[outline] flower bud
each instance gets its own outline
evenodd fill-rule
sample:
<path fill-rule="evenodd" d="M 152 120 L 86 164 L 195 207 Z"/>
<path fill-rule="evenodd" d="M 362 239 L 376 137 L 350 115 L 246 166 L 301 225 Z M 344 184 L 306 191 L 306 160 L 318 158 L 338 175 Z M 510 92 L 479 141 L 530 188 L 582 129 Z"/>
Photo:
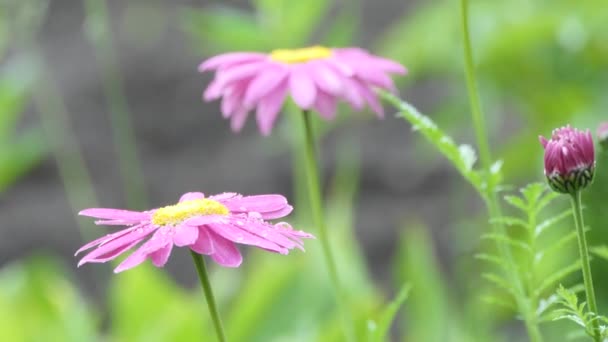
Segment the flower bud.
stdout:
<path fill-rule="evenodd" d="M 544 159 L 545 175 L 550 186 L 556 192 L 573 194 L 582 189 L 592 182 L 595 168 L 595 160 L 593 140 L 591 134 L 588 130 L 584 132 L 568 126 L 553 130 L 550 141 L 540 135 L 539 139 L 545 150 Z"/>

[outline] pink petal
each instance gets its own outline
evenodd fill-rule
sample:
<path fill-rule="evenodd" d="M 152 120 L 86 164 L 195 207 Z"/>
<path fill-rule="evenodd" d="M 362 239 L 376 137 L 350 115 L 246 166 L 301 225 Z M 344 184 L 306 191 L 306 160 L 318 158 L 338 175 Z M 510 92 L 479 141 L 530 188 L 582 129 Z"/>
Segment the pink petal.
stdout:
<path fill-rule="evenodd" d="M 356 110 L 362 110 L 364 106 L 364 100 L 362 94 L 360 94 L 359 89 L 360 88 L 355 80 L 351 79 L 352 78 L 343 77 L 344 93 L 344 97 L 349 104 Z"/>
<path fill-rule="evenodd" d="M 389 73 L 393 73 L 403 75 L 407 74 L 407 69 L 403 66 L 397 62 L 392 60 L 376 56 L 372 56 L 372 62 L 377 68 Z"/>
<path fill-rule="evenodd" d="M 221 82 L 217 78 L 214 78 L 212 82 L 211 82 L 203 93 L 203 97 L 202 97 L 204 101 L 208 102 L 212 101 L 221 97 L 223 92 L 225 88 L 225 84 Z"/>
<path fill-rule="evenodd" d="M 183 224 L 174 228 L 173 242 L 176 246 L 180 247 L 187 246 L 192 244 L 196 241 L 198 237 L 199 231 L 198 227 Z"/>
<path fill-rule="evenodd" d="M 277 211 L 288 206 L 288 201 L 283 195 L 270 194 L 268 195 L 264 195 L 244 196 L 240 198 L 225 201 L 223 204 L 232 212 L 250 212 L 252 211 L 261 213 Z"/>
<path fill-rule="evenodd" d="M 209 235 L 211 238 L 214 248 L 214 253 L 210 255 L 214 261 L 223 266 L 228 267 L 238 267 L 242 262 L 242 256 L 239 251 L 233 243 L 210 231 Z"/>
<path fill-rule="evenodd" d="M 198 233 L 198 237 L 194 244 L 190 245 L 190 249 L 200 254 L 207 255 L 213 254 L 215 250 L 213 244 L 209 231 L 209 229 L 205 226 L 198 227 L 199 232 Z"/>
<path fill-rule="evenodd" d="M 82 252 L 82 251 L 87 250 L 95 246 L 107 243 L 121 236 L 125 235 L 138 228 L 142 226 L 135 226 L 130 228 L 126 229 L 110 234 L 103 236 L 102 237 L 88 243 L 83 246 L 78 250 L 76 251 L 75 256 Z"/>
<path fill-rule="evenodd" d="M 108 261 L 112 260 L 133 247 L 139 243 L 141 241 L 136 241 L 132 242 L 134 243 L 128 244 L 110 251 L 106 253 L 87 260 L 84 262 L 79 262 L 79 266 L 80 266 L 85 263 L 104 263 Z"/>
<path fill-rule="evenodd" d="M 259 236 L 280 246 L 289 249 L 295 248 L 296 247 L 302 249 L 299 243 L 290 239 L 282 234 L 281 231 L 274 226 L 268 223 L 261 221 L 250 220 L 247 224 L 243 225 L 241 228 L 255 235 Z"/>
<path fill-rule="evenodd" d="M 323 90 L 325 92 L 333 95 L 337 95 L 341 94 L 342 90 L 342 84 L 340 76 L 323 60 L 321 60 L 314 63 L 310 63 L 312 64 L 310 69 L 312 78 L 315 82 L 319 89 Z"/>
<path fill-rule="evenodd" d="M 287 84 L 283 83 L 270 93 L 268 94 L 260 100 L 257 108 L 256 117 L 259 128 L 262 134 L 266 136 L 270 134 L 277 117 L 283 105 L 287 92 Z"/>
<path fill-rule="evenodd" d="M 195 226 L 202 226 L 214 223 L 219 223 L 224 222 L 227 220 L 227 216 L 219 215 L 205 215 L 203 216 L 197 216 L 187 219 L 183 222 L 184 225 Z"/>
<path fill-rule="evenodd" d="M 147 254 L 142 253 L 139 249 L 138 249 L 124 260 L 114 269 L 114 273 L 119 273 L 137 266 L 143 262 L 147 259 Z"/>
<path fill-rule="evenodd" d="M 319 91 L 316 99 L 314 107 L 319 113 L 322 118 L 329 120 L 331 120 L 335 118 L 337 102 L 335 97 L 326 93 L 322 91 Z"/>
<path fill-rule="evenodd" d="M 316 96 L 316 87 L 309 74 L 308 73 L 308 69 L 304 65 L 292 66 L 289 84 L 292 98 L 299 107 L 305 110 L 310 109 L 314 103 Z"/>
<path fill-rule="evenodd" d="M 211 196 L 210 195 L 210 199 L 216 200 L 219 201 L 225 201 L 231 199 L 243 197 L 240 194 L 232 192 L 226 192 L 224 193 L 219 194 Z"/>
<path fill-rule="evenodd" d="M 248 110 L 244 108 L 240 108 L 237 112 L 232 115 L 230 125 L 231 123 L 231 128 L 233 132 L 237 132 L 241 131 L 246 121 L 248 114 Z"/>
<path fill-rule="evenodd" d="M 184 194 L 180 197 L 179 202 L 188 201 L 190 200 L 203 199 L 205 198 L 205 195 L 203 193 L 199 192 L 189 192 Z"/>
<path fill-rule="evenodd" d="M 138 223 L 144 221 L 149 220 L 150 215 L 146 213 L 124 210 L 120 209 L 100 208 L 91 208 L 80 211 L 78 214 L 82 216 L 85 216 L 102 219 L 117 220 L 121 220 L 125 222 Z"/>
<path fill-rule="evenodd" d="M 167 262 L 172 250 L 173 244 L 169 243 L 164 247 L 150 254 L 149 253 L 150 260 L 151 259 L 153 264 L 157 267 L 163 267 Z"/>
<path fill-rule="evenodd" d="M 101 245 L 83 257 L 78 264 L 78 266 L 102 256 L 112 253 L 118 249 L 124 249 L 125 246 L 142 241 L 144 239 L 157 228 L 153 226 L 145 226 L 132 230 L 128 233 L 124 235 L 118 237 Z"/>
<path fill-rule="evenodd" d="M 242 82 L 251 78 L 258 74 L 261 68 L 262 69 L 269 64 L 266 62 L 258 62 L 254 63 L 239 65 L 225 69 L 216 73 L 216 80 L 224 86 L 228 86 L 236 82 Z"/>
<path fill-rule="evenodd" d="M 237 52 L 235 53 L 228 53 L 215 56 L 204 61 L 200 64 L 198 68 L 199 72 L 203 72 L 209 70 L 216 69 L 221 66 L 228 64 L 235 63 L 240 63 L 257 61 L 266 58 L 266 55 L 260 53 L 246 52 Z"/>
<path fill-rule="evenodd" d="M 246 90 L 250 82 L 246 81 L 241 81 L 243 82 L 238 82 L 225 91 L 222 102 L 221 107 L 221 111 L 225 119 L 229 117 L 240 108 L 244 108 L 243 102 L 243 98 Z"/>
<path fill-rule="evenodd" d="M 283 254 L 285 254 L 289 251 L 279 245 L 273 242 L 242 229 L 242 225 L 247 224 L 245 220 L 241 220 L 239 225 L 233 222 L 225 224 L 211 224 L 207 226 L 211 231 L 228 240 L 236 243 L 250 245 L 266 249 Z"/>
<path fill-rule="evenodd" d="M 358 92 L 368 104 L 372 110 L 376 113 L 379 118 L 384 118 L 384 111 L 382 106 L 378 100 L 376 94 L 366 85 L 359 81 L 355 80 L 354 84 Z"/>
<path fill-rule="evenodd" d="M 253 107 L 259 100 L 275 90 L 286 78 L 288 73 L 286 68 L 282 66 L 274 66 L 261 72 L 250 82 L 245 94 L 243 104 L 248 107 Z"/>

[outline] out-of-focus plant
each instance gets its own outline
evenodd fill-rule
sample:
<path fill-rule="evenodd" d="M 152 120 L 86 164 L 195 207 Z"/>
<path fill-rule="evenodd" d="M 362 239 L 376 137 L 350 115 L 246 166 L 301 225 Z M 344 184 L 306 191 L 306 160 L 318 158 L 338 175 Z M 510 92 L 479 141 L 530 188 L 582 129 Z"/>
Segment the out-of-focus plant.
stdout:
<path fill-rule="evenodd" d="M 97 339 L 98 318 L 93 312 L 90 306 L 70 280 L 71 274 L 64 265 L 60 265 L 57 261 L 48 256 L 38 255 L 16 263 L 6 265 L 0 272 L 0 341 L 93 341 Z"/>
<path fill-rule="evenodd" d="M 21 63 L 14 60 L 0 67 L 0 193 L 28 171 L 40 163 L 42 159 L 47 153 L 47 149 L 39 127 L 29 127 L 22 132 L 19 126 L 27 97 L 29 88 L 34 80 L 34 76 L 27 62 Z"/>

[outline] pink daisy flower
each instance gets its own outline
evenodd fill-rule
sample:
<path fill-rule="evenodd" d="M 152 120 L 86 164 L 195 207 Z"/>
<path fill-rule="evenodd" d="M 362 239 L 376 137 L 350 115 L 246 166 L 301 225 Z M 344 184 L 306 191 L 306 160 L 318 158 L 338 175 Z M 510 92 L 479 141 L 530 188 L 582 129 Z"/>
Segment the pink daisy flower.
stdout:
<path fill-rule="evenodd" d="M 139 247 L 114 269 L 116 273 L 132 268 L 149 258 L 156 267 L 163 267 L 168 259 L 173 246 L 186 247 L 199 254 L 208 255 L 217 263 L 226 267 L 239 267 L 243 258 L 234 243 L 255 246 L 274 253 L 287 254 L 290 249 L 297 248 L 304 250 L 301 238 L 314 238 L 311 234 L 294 230 L 286 223 L 272 224 L 266 221 L 283 217 L 289 214 L 293 209 L 282 195 L 243 196 L 235 193 L 224 193 L 206 198 L 202 193 L 194 192 L 184 194 L 177 204 L 142 212 L 138 212 L 118 209 L 94 208 L 83 210 L 78 214 L 99 219 L 95 224 L 129 226 L 127 228 L 100 238 L 85 245 L 77 251 L 76 255 L 86 250 L 94 248 L 79 261 L 78 266 L 87 263 L 101 263 L 112 260 L 141 243 Z"/>
<path fill-rule="evenodd" d="M 569 126 L 554 129 L 550 140 L 540 136 L 539 139 L 545 150 L 544 160 L 545 174 L 549 184 L 553 190 L 563 193 L 573 193 L 585 187 L 592 182 L 595 168 L 595 159 L 594 146 L 592 136 L 588 129 L 584 132 Z"/>
<path fill-rule="evenodd" d="M 338 48 L 332 49 L 320 46 L 315 46 L 296 50 L 275 50 L 268 54 L 249 52 L 237 52 L 218 55 L 203 62 L 198 68 L 200 72 L 215 70 L 215 77 L 203 94 L 204 101 L 210 101 L 222 98 L 221 110 L 224 117 L 231 119 L 231 128 L 235 131 L 241 130 L 250 111 L 255 109 L 258 126 L 262 134 L 269 135 L 288 94 L 292 97 L 296 105 L 303 110 L 316 110 L 322 118 L 330 120 L 335 117 L 337 102 L 343 99 L 356 110 L 361 110 L 367 104 L 379 117 L 383 117 L 383 109 L 373 89 L 375 87 L 393 91 L 394 85 L 389 74 L 406 74 L 406 69 L 397 62 L 373 55 L 360 48 Z"/>

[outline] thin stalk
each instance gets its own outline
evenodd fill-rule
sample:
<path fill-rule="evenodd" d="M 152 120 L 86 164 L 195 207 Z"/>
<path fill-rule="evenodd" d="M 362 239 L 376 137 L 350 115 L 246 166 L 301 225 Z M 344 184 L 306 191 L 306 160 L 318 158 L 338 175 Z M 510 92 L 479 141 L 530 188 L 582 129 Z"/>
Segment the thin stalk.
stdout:
<path fill-rule="evenodd" d="M 224 331 L 221 318 L 219 314 L 208 275 L 203 257 L 199 254 L 190 250 L 197 272 L 206 300 L 207 304 L 214 326 L 217 335 L 218 341 L 223 342 L 227 341 Z"/>
<path fill-rule="evenodd" d="M 479 149 L 480 159 L 487 178 L 491 174 L 492 160 L 484 115 L 482 109 L 475 71 L 470 38 L 468 15 L 468 0 L 460 0 L 461 12 L 463 41 L 464 49 L 465 71 L 468 94 L 471 108 L 471 112 L 477 144 Z M 501 242 L 497 242 L 497 246 L 502 258 L 507 261 L 510 269 L 509 276 L 515 288 L 517 305 L 522 312 L 529 337 L 532 342 L 541 342 L 542 339 L 534 313 L 535 311 L 525 293 L 524 287 L 520 278 L 514 267 L 515 263 L 511 251 L 508 246 Z M 488 209 L 490 218 L 494 222 L 492 226 L 495 232 L 502 235 L 507 233 L 505 227 L 494 218 L 502 217 L 502 209 L 496 192 L 494 186 L 491 182 L 486 182 L 487 185 L 484 196 L 484 200 Z"/>
<path fill-rule="evenodd" d="M 40 73 L 33 93 L 33 103 L 40 117 L 41 125 L 55 160 L 61 180 L 65 189 L 68 201 L 75 215 L 84 207 L 97 207 L 97 200 L 92 181 L 76 139 L 70 127 L 69 116 L 61 95 L 47 73 L 48 68 L 39 56 L 39 52 L 34 49 L 38 68 Z M 77 220 L 81 238 L 85 241 L 93 237 L 92 227 Z"/>
<path fill-rule="evenodd" d="M 116 152 L 118 156 L 120 172 L 125 191 L 127 205 L 132 208 L 145 208 L 146 196 L 145 187 L 139 162 L 130 115 L 128 103 L 124 95 L 123 83 L 121 78 L 117 60 L 114 51 L 111 32 L 109 28 L 109 22 L 107 4 L 105 0 L 86 0 L 85 6 L 87 25 L 86 36 L 95 50 L 95 57 L 98 64 L 103 87 L 104 94 L 108 102 L 112 134 Z"/>
<path fill-rule="evenodd" d="M 305 157 L 307 186 L 309 193 L 309 199 L 314 223 L 317 228 L 325 262 L 328 270 L 332 286 L 336 295 L 338 307 L 343 323 L 343 329 L 347 341 L 354 341 L 354 334 L 351 328 L 353 320 L 350 316 L 350 312 L 346 306 L 346 299 L 340 281 L 335 260 L 329 240 L 323 212 L 323 202 L 320 187 L 314 135 L 310 115 L 308 111 L 302 111 L 302 117 L 304 122 L 305 134 Z"/>
<path fill-rule="evenodd" d="M 586 294 L 586 298 L 588 305 L 589 311 L 596 315 L 598 314 L 597 304 L 595 296 L 589 259 L 588 248 L 584 228 L 584 224 L 581 201 L 581 191 L 577 191 L 571 195 L 571 202 L 574 213 L 575 224 L 577 232 L 580 257 Z M 601 341 L 599 320 L 595 319 L 593 321 L 594 337 L 594 341 L 598 342 Z"/>

